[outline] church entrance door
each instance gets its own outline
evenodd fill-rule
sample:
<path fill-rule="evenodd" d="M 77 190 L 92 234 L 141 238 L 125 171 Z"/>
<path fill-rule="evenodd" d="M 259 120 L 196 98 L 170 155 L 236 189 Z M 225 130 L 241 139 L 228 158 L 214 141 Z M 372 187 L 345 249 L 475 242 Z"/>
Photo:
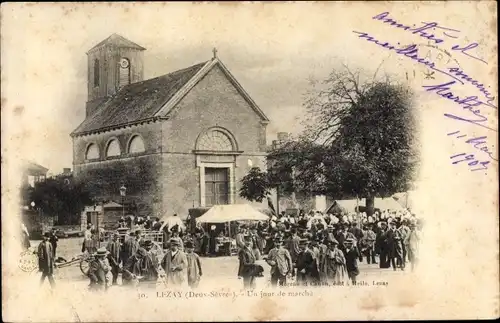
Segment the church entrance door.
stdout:
<path fill-rule="evenodd" d="M 229 168 L 205 168 L 205 202 L 206 206 L 211 206 L 219 204 L 229 204 Z"/>

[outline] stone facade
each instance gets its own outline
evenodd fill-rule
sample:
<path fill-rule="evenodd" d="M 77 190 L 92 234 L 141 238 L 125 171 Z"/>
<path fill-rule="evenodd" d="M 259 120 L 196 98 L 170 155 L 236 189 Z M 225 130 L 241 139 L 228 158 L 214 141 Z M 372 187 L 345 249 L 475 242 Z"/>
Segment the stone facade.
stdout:
<path fill-rule="evenodd" d="M 121 203 L 119 188 L 124 184 L 126 188 L 126 202 L 137 204 L 138 215 L 160 216 L 176 213 L 183 217 L 187 216 L 189 208 L 206 206 L 205 199 L 205 168 L 223 168 L 228 170 L 229 178 L 229 203 L 250 203 L 239 197 L 240 181 L 250 168 L 257 166 L 265 169 L 266 143 L 266 120 L 256 112 L 250 101 L 220 65 L 215 64 L 182 98 L 168 114 L 168 118 L 149 119 L 145 123 L 116 127 L 112 130 L 105 129 L 88 134 L 73 136 L 74 174 L 83 179 L 97 198 Z M 223 133 L 229 140 L 232 147 L 229 151 L 206 151 L 199 145 L 199 139 L 213 131 Z M 128 149 L 129 141 L 138 134 L 145 144 L 145 151 L 138 154 L 131 154 Z M 112 157 L 106 157 L 106 149 L 111 139 L 118 139 L 121 155 Z M 99 147 L 99 157 L 92 160 L 86 160 L 86 152 L 91 143 Z M 253 203 L 256 207 L 267 208 L 267 203 Z M 89 69 L 89 82 L 92 76 Z"/>

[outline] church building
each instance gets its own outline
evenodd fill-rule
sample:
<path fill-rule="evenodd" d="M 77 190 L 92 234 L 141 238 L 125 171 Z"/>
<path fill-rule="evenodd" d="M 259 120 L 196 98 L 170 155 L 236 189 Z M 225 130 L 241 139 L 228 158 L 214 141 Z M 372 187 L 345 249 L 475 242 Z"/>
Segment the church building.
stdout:
<path fill-rule="evenodd" d="M 254 166 L 265 169 L 266 141 L 266 130 L 269 120 L 217 56 L 215 48 L 212 59 L 148 80 L 143 80 L 144 60 L 144 48 L 114 33 L 88 51 L 88 100 L 86 106 L 86 118 L 71 134 L 73 142 L 73 163 L 74 175 L 85 182 L 97 199 L 133 205 L 139 216 L 159 216 L 177 214 L 185 217 L 189 209 L 195 207 L 208 207 L 216 204 L 251 203 L 239 197 L 240 180 Z M 254 203 L 254 206 L 265 208 L 264 204 Z"/>

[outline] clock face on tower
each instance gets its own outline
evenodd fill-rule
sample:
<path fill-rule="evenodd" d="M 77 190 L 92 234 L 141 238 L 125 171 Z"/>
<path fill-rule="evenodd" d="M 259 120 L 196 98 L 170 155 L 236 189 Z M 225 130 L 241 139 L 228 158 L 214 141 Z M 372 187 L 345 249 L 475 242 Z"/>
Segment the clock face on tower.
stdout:
<path fill-rule="evenodd" d="M 125 58 L 122 58 L 120 61 L 120 66 L 123 68 L 128 68 L 129 66 L 129 60 Z"/>

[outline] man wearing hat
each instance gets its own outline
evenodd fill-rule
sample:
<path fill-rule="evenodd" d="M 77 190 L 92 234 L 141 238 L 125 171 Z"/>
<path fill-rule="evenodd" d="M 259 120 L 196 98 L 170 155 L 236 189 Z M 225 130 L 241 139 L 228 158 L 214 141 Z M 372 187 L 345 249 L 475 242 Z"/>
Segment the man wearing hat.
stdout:
<path fill-rule="evenodd" d="M 135 236 L 136 240 L 138 246 L 142 246 L 144 242 L 144 235 L 142 230 L 141 229 L 137 229 L 135 232 Z"/>
<path fill-rule="evenodd" d="M 401 222 L 399 228 L 396 229 L 401 233 L 402 245 L 402 257 L 403 265 L 402 263 L 403 267 L 406 261 L 407 251 L 408 247 L 406 243 L 408 236 L 410 232 L 410 229 L 408 225 L 408 221 L 405 217 Z"/>
<path fill-rule="evenodd" d="M 316 271 L 316 262 L 314 257 L 313 252 L 310 248 L 310 241 L 304 238 L 299 240 L 299 245 L 301 250 L 297 256 L 296 265 L 297 273 L 296 275 L 297 279 L 297 283 L 301 285 L 308 285 L 312 283 L 315 277 Z"/>
<path fill-rule="evenodd" d="M 356 240 L 356 241 L 360 241 L 363 237 L 363 231 L 358 224 L 360 223 L 354 219 L 349 230 L 354 236 Z M 360 252 L 358 260 L 361 261 L 362 261 L 362 255 Z"/>
<path fill-rule="evenodd" d="M 54 255 L 51 244 L 49 241 L 50 236 L 50 232 L 45 232 L 44 234 L 43 241 L 38 245 L 38 249 L 37 253 L 38 257 L 38 262 L 39 270 L 42 274 L 40 284 L 44 284 L 43 283 L 46 277 L 47 277 L 52 288 L 56 287 L 55 286 L 55 282 L 53 277 L 54 265 Z"/>
<path fill-rule="evenodd" d="M 240 249 L 238 253 L 239 263 L 238 273 L 238 277 L 243 277 L 243 284 L 245 289 L 255 288 L 255 281 L 256 273 L 254 269 L 256 259 L 252 249 L 252 238 L 247 234 L 244 238 L 245 245 L 244 248 Z"/>
<path fill-rule="evenodd" d="M 345 245 L 345 250 L 344 254 L 346 263 L 346 268 L 348 275 L 349 279 L 351 280 L 353 284 L 356 284 L 356 278 L 358 274 L 359 276 L 359 271 L 357 261 L 359 256 L 359 252 L 357 248 L 355 239 L 348 238 L 344 243 Z"/>
<path fill-rule="evenodd" d="M 411 270 L 413 271 L 418 260 L 418 249 L 421 238 L 416 226 L 416 223 L 412 221 L 410 224 L 409 228 L 410 230 L 406 238 L 405 242 L 407 247 L 408 255 L 409 260 L 411 264 Z"/>
<path fill-rule="evenodd" d="M 111 268 L 111 272 L 113 277 L 112 281 L 113 285 L 117 285 L 117 280 L 118 274 L 120 270 L 119 266 L 121 261 L 120 254 L 121 256 L 121 244 L 119 240 L 119 236 L 118 232 L 114 232 L 112 238 L 113 239 L 108 242 L 108 244 L 106 248 L 107 249 L 109 253 L 108 258 Z"/>
<path fill-rule="evenodd" d="M 299 245 L 301 240 L 297 234 L 297 230 L 294 228 L 292 229 L 291 230 L 291 236 L 287 241 L 287 249 L 289 250 L 293 265 L 297 262 L 298 256 L 302 251 L 303 248 Z"/>
<path fill-rule="evenodd" d="M 178 226 L 177 224 L 173 226 L 171 230 L 172 234 L 170 241 L 173 239 L 177 241 L 177 246 L 179 250 L 183 251 L 184 249 L 184 247 L 182 239 L 180 238 L 179 225 Z"/>
<path fill-rule="evenodd" d="M 105 290 L 109 287 L 110 283 L 111 266 L 107 258 L 108 254 L 107 248 L 103 247 L 98 249 L 93 260 L 90 263 L 89 271 L 88 276 L 90 280 L 90 288 L 94 290 Z"/>
<path fill-rule="evenodd" d="M 401 270 L 405 270 L 404 269 L 405 264 L 402 258 L 403 253 L 402 252 L 402 237 L 400 232 L 396 228 L 396 224 L 394 220 L 390 224 L 390 229 L 387 231 L 386 236 L 388 255 L 390 262 L 394 271 L 396 271 L 397 265 L 400 266 Z"/>
<path fill-rule="evenodd" d="M 151 288 L 156 287 L 156 283 L 158 278 L 160 274 L 156 265 L 155 265 L 151 256 L 145 248 L 139 247 L 136 253 L 130 257 L 126 263 L 123 268 L 123 276 L 122 276 L 124 285 L 129 285 L 141 278 L 141 284 Z"/>
<path fill-rule="evenodd" d="M 325 254 L 322 258 L 320 262 L 320 282 L 339 283 L 343 281 L 346 273 L 345 258 L 342 250 L 338 248 L 339 242 L 335 239 L 332 241 L 327 241 L 328 245 L 328 248 Z"/>
<path fill-rule="evenodd" d="M 375 243 L 376 237 L 375 233 L 371 230 L 371 225 L 369 224 L 365 224 L 363 228 L 363 236 L 361 240 L 360 241 L 360 254 L 365 254 L 367 258 L 367 263 L 369 264 L 374 263 L 372 264 L 377 264 L 375 257 Z"/>
<path fill-rule="evenodd" d="M 133 256 L 137 251 L 139 249 L 139 245 L 138 241 L 135 236 L 135 232 L 131 231 L 123 246 L 123 254 L 124 258 L 123 259 L 123 263 L 127 262 L 129 258 Z"/>
<path fill-rule="evenodd" d="M 344 242 L 348 239 L 356 240 L 355 236 L 350 232 L 349 231 L 349 225 L 347 224 L 343 224 L 340 231 L 337 236 L 336 239 L 339 243 L 339 247 L 344 253 L 345 251 L 345 247 Z"/>
<path fill-rule="evenodd" d="M 245 247 L 245 243 L 244 238 L 245 230 L 246 226 L 244 225 L 240 225 L 238 228 L 238 232 L 235 237 L 236 244 L 238 248 L 238 249 L 242 249 Z"/>
<path fill-rule="evenodd" d="M 176 285 L 178 286 L 183 284 L 185 280 L 186 275 L 187 259 L 185 253 L 179 249 L 179 242 L 177 238 L 171 238 L 170 243 L 170 250 L 166 254 L 163 259 L 161 263 L 162 268 L 165 272 L 166 277 L 166 281 L 168 285 Z"/>
<path fill-rule="evenodd" d="M 378 222 L 379 226 L 378 230 L 376 233 L 376 238 L 375 247 L 376 251 L 379 255 L 379 268 L 389 268 L 390 264 L 388 256 L 388 247 L 386 238 L 387 234 L 387 223 L 383 221 L 379 221 L 381 222 Z"/>
<path fill-rule="evenodd" d="M 270 274 L 271 272 L 271 282 L 272 286 L 277 286 L 278 282 L 283 287 L 286 283 L 286 276 L 293 272 L 293 266 L 291 256 L 288 250 L 282 246 L 283 241 L 281 237 L 279 237 L 274 240 L 275 247 L 269 252 L 266 262 L 271 266 Z"/>

